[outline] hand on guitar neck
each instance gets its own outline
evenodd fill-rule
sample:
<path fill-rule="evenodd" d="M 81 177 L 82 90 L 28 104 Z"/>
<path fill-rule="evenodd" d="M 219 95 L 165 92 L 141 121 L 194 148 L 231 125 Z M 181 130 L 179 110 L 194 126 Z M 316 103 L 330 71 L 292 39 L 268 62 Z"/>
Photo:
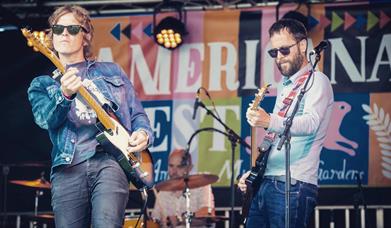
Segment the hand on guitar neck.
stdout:
<path fill-rule="evenodd" d="M 61 84 L 61 88 L 62 92 L 65 97 L 70 98 L 75 94 L 76 94 L 79 89 L 82 85 L 82 83 L 81 78 L 76 74 L 79 72 L 77 68 L 74 68 L 72 67 L 68 69 L 61 78 L 60 80 Z"/>
<path fill-rule="evenodd" d="M 270 121 L 270 115 L 263 109 L 259 107 L 255 108 L 257 109 L 252 109 L 251 107 L 247 109 L 246 116 L 248 123 L 253 127 L 262 127 L 266 129 L 269 127 Z"/>

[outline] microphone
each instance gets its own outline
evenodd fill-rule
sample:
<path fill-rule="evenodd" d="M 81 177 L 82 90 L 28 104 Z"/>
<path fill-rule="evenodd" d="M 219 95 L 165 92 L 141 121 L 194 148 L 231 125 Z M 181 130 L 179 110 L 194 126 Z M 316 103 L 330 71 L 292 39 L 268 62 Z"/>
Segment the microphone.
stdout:
<path fill-rule="evenodd" d="M 193 114 L 192 118 L 194 121 L 196 114 L 197 110 L 199 106 L 199 101 L 200 87 L 197 91 L 195 100 L 193 110 Z"/>
<path fill-rule="evenodd" d="M 330 42 L 328 40 L 324 40 L 320 42 L 314 49 L 310 51 L 309 55 L 317 54 L 317 55 L 321 53 L 324 50 L 328 48 L 329 45 L 330 47 Z"/>

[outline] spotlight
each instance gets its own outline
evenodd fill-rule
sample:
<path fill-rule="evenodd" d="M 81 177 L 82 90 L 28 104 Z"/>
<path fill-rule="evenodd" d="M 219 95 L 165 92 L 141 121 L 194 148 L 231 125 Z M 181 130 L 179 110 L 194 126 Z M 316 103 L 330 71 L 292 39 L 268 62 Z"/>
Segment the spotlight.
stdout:
<path fill-rule="evenodd" d="M 182 6 L 171 3 L 172 4 L 167 4 L 170 2 L 165 2 L 165 3 L 157 6 L 154 11 L 153 20 L 154 30 L 153 35 L 154 33 L 154 39 L 157 44 L 163 47 L 171 50 L 176 48 L 180 46 L 183 42 L 183 38 L 187 33 L 185 25 L 186 21 L 186 16 L 183 23 L 182 20 Z M 163 19 L 156 26 L 156 16 L 161 10 L 165 6 L 169 8 L 174 8 L 178 13 L 179 19 L 170 16 Z"/>

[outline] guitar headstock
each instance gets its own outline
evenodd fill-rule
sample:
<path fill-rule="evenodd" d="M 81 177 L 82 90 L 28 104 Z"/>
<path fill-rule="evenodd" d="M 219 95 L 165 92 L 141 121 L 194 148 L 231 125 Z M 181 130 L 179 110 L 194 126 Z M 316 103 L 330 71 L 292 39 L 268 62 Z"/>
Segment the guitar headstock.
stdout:
<path fill-rule="evenodd" d="M 260 89 L 258 89 L 258 91 L 255 95 L 255 97 L 251 104 L 251 109 L 256 110 L 260 103 L 263 99 L 266 94 L 270 92 L 268 90 L 271 85 L 272 84 L 267 84 L 265 85 Z"/>
<path fill-rule="evenodd" d="M 44 54 L 46 53 L 50 55 L 51 51 L 48 47 L 48 39 L 47 34 L 43 31 L 35 31 L 31 32 L 30 30 L 26 28 L 22 28 L 21 30 L 23 35 L 24 35 L 27 40 L 27 45 L 33 48 L 34 50 L 35 51 L 40 52 Z"/>
<path fill-rule="evenodd" d="M 47 34 L 43 31 L 36 31 L 32 32 L 28 29 L 26 28 L 22 28 L 21 31 L 24 36 L 27 40 L 27 45 L 33 48 L 34 50 L 35 51 L 40 52 L 51 60 L 55 65 L 62 73 L 64 72 L 64 68 L 61 63 L 60 61 L 53 51 L 49 49 L 49 40 Z"/>

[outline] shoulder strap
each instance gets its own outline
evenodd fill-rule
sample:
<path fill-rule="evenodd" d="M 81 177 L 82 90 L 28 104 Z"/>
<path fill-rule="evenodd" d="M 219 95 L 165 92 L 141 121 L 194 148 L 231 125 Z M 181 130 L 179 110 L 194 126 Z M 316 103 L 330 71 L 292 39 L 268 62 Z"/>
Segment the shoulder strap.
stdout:
<path fill-rule="evenodd" d="M 286 116 L 293 101 L 299 91 L 299 89 L 304 82 L 305 82 L 309 75 L 309 72 L 306 73 L 295 80 L 295 84 L 294 86 L 287 96 L 284 98 L 283 103 L 283 107 L 279 110 L 278 115 L 279 116 L 284 117 Z M 268 140 L 274 141 L 276 134 L 271 132 L 267 132 L 265 138 L 268 138 Z"/>

